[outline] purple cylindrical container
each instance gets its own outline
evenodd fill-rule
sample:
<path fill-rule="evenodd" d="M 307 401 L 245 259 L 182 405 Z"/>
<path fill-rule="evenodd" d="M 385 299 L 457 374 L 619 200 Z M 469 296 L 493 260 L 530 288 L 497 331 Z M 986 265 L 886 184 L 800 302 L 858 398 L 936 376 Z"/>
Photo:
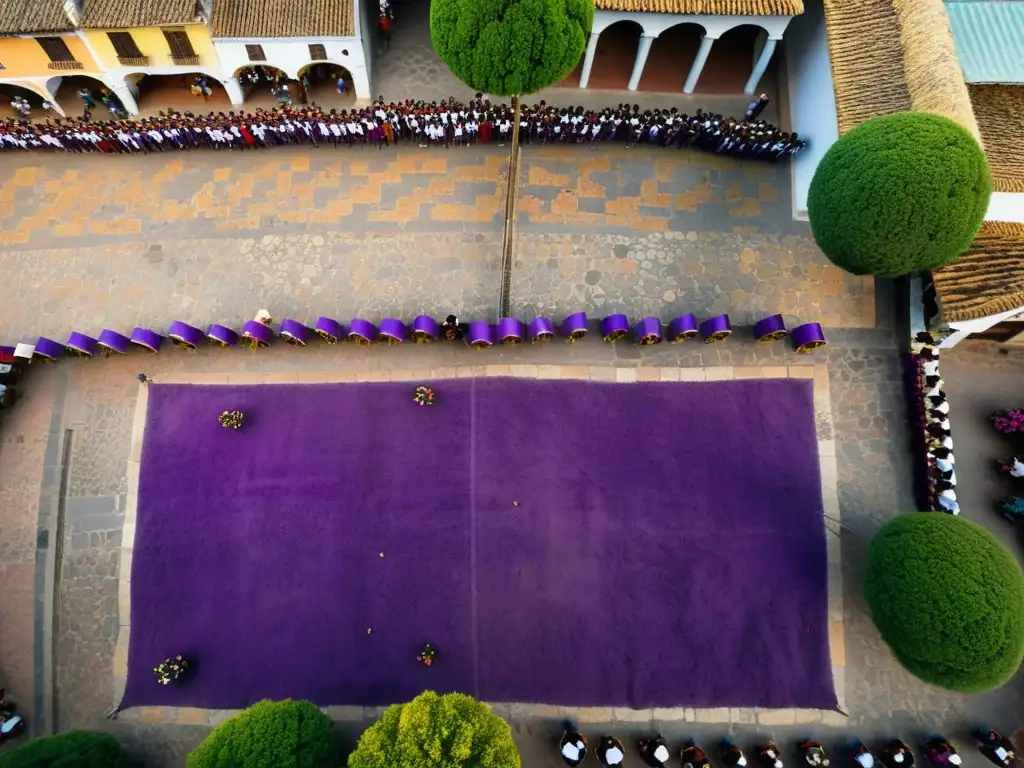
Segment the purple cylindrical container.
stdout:
<path fill-rule="evenodd" d="M 533 343 L 547 342 L 554 338 L 554 327 L 552 321 L 546 317 L 535 317 L 528 325 L 528 335 Z"/>
<path fill-rule="evenodd" d="M 201 330 L 185 323 L 181 321 L 172 321 L 167 336 L 177 345 L 187 349 L 194 349 L 206 338 Z"/>
<path fill-rule="evenodd" d="M 754 328 L 754 336 L 757 342 L 762 343 L 773 342 L 785 336 L 786 332 L 785 323 L 782 314 L 776 314 L 764 318 L 756 322 Z"/>
<path fill-rule="evenodd" d="M 662 342 L 661 322 L 659 317 L 648 316 L 640 320 L 634 328 L 634 335 L 640 345 L 649 345 L 658 344 Z"/>
<path fill-rule="evenodd" d="M 727 313 L 707 319 L 700 324 L 700 332 L 704 339 L 704 343 L 713 343 L 726 339 L 731 333 L 731 325 Z"/>
<path fill-rule="evenodd" d="M 420 314 L 415 317 L 412 328 L 412 335 L 415 342 L 420 343 L 428 343 L 437 340 L 440 334 L 440 327 L 437 321 L 431 316 Z"/>
<path fill-rule="evenodd" d="M 585 312 L 576 312 L 565 317 L 561 326 L 563 335 L 567 337 L 570 343 L 572 343 L 584 337 L 587 332 L 587 316 Z"/>
<path fill-rule="evenodd" d="M 467 342 L 470 346 L 478 349 L 493 346 L 494 342 L 494 327 L 485 321 L 471 321 L 468 327 Z"/>
<path fill-rule="evenodd" d="M 114 353 L 124 355 L 128 352 L 131 344 L 130 339 L 122 334 L 112 330 L 105 329 L 102 330 L 97 343 L 104 350 L 105 354 Z"/>
<path fill-rule="evenodd" d="M 406 325 L 401 320 L 393 318 L 386 318 L 381 321 L 379 333 L 380 338 L 387 342 L 389 346 L 403 343 L 406 339 L 408 335 L 408 330 Z"/>
<path fill-rule="evenodd" d="M 57 342 L 44 337 L 39 337 L 35 345 L 34 356 L 47 361 L 55 361 L 61 357 L 65 351 L 65 347 Z"/>
<path fill-rule="evenodd" d="M 669 336 L 672 341 L 677 342 L 682 342 L 695 337 L 698 335 L 698 325 L 695 315 L 691 314 L 687 314 L 676 317 L 669 323 Z"/>
<path fill-rule="evenodd" d="M 524 340 L 526 331 L 524 323 L 520 320 L 516 318 L 507 317 L 505 318 L 500 318 L 497 325 L 497 337 L 500 342 L 504 344 L 516 344 L 520 343 Z"/>
<path fill-rule="evenodd" d="M 72 332 L 65 344 L 65 348 L 72 352 L 88 357 L 93 355 L 96 350 L 97 344 L 96 339 L 80 332 Z"/>
<path fill-rule="evenodd" d="M 239 336 L 234 330 L 219 324 L 211 324 L 207 330 L 206 335 L 210 342 L 218 344 L 223 347 L 234 347 L 238 342 Z"/>
<path fill-rule="evenodd" d="M 337 321 L 332 318 L 322 316 L 317 319 L 315 326 L 316 333 L 329 344 L 336 344 L 345 334 L 343 326 Z"/>
<path fill-rule="evenodd" d="M 813 322 L 800 325 L 794 328 L 791 333 L 791 338 L 797 352 L 804 353 L 826 346 L 827 344 L 823 330 L 819 323 Z"/>
<path fill-rule="evenodd" d="M 348 339 L 361 346 L 367 346 L 377 337 L 377 329 L 372 323 L 364 319 L 359 318 L 355 318 L 351 321 L 348 335 Z"/>
<path fill-rule="evenodd" d="M 251 349 L 255 350 L 261 347 L 266 347 L 270 345 L 272 336 L 271 329 L 263 323 L 253 319 L 245 322 L 242 328 L 241 337 Z"/>
<path fill-rule="evenodd" d="M 305 346 L 308 334 L 308 328 L 303 324 L 291 318 L 286 318 L 282 320 L 279 335 L 289 343 L 300 346 Z"/>
<path fill-rule="evenodd" d="M 140 327 L 135 327 L 131 336 L 131 342 L 136 345 L 154 353 L 158 352 L 164 337 L 152 330 Z"/>
<path fill-rule="evenodd" d="M 626 335 L 629 330 L 629 322 L 628 317 L 624 314 L 613 314 L 602 318 L 601 324 L 602 338 L 607 342 L 613 343 Z"/>

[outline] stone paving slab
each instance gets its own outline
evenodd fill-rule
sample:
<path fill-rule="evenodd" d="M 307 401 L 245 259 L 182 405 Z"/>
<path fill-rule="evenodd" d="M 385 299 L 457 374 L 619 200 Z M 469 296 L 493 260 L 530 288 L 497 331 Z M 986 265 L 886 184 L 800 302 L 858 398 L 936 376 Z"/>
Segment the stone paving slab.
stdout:
<path fill-rule="evenodd" d="M 611 380 L 624 384 L 642 381 L 683 381 L 682 371 L 704 374 L 696 381 L 715 381 L 770 378 L 795 378 L 813 381 L 816 424 L 832 425 L 826 365 L 735 366 L 718 368 L 623 367 L 513 364 L 482 364 L 446 368 L 363 371 L 353 372 L 353 381 L 385 381 L 436 382 L 454 378 L 487 377 L 576 380 Z M 692 708 L 560 707 L 538 704 L 491 704 L 497 712 L 508 708 L 513 717 L 572 717 L 582 723 L 645 723 L 674 721 L 705 723 L 755 723 L 766 726 L 819 723 L 845 717 L 836 712 L 808 709 L 718 708 Z M 125 509 L 121 541 L 118 598 L 119 631 L 113 657 L 113 706 L 120 700 L 126 682 L 130 631 L 130 579 L 136 527 L 137 495 L 147 417 L 148 387 L 140 387 L 135 406 L 127 471 L 128 500 Z M 828 511 L 828 622 L 834 681 L 840 710 L 845 707 L 845 635 L 843 627 L 843 593 L 841 551 L 839 541 L 838 473 L 831 428 L 823 434 L 820 428 L 818 446 L 823 500 Z M 314 368 L 283 375 L 279 373 L 172 372 L 151 377 L 158 384 L 235 385 L 284 385 L 336 383 L 337 376 Z M 216 725 L 241 711 L 177 707 L 143 706 L 120 711 L 119 719 L 150 724 Z M 363 720 L 374 707 L 325 707 L 325 711 L 338 720 Z M 713 371 L 724 375 L 707 377 Z"/>

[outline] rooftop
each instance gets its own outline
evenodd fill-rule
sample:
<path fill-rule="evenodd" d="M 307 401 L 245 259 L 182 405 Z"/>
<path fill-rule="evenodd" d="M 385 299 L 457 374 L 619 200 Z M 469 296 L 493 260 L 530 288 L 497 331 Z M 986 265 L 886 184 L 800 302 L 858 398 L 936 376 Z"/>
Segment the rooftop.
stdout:
<path fill-rule="evenodd" d="M 947 322 L 965 321 L 1004 312 L 1024 306 L 1024 223 L 985 222 L 969 251 L 948 265 L 933 273 L 933 280 L 938 297 L 943 320 Z"/>
<path fill-rule="evenodd" d="M 213 37 L 304 37 L 308 36 L 327 37 L 349 37 L 355 35 L 355 17 L 353 0 L 217 0 L 214 5 L 212 24 Z"/>
<path fill-rule="evenodd" d="M 794 16 L 804 13 L 803 0 L 596 0 L 596 7 L 600 10 L 683 14 L 781 16 Z"/>
<path fill-rule="evenodd" d="M 149 26 L 194 24 L 198 17 L 201 21 L 201 10 L 197 5 L 196 0 L 84 0 L 81 24 L 83 28 L 129 28 Z"/>
<path fill-rule="evenodd" d="M 979 127 L 992 174 L 994 189 L 999 192 L 1011 192 L 1024 193 L 1024 132 L 1021 121 L 1024 114 L 1024 85 L 970 85 L 968 89 Z"/>
<path fill-rule="evenodd" d="M 23 34 L 41 32 L 59 32 L 72 30 L 74 26 L 64 9 L 63 0 L 0 0 L 0 34 Z"/>

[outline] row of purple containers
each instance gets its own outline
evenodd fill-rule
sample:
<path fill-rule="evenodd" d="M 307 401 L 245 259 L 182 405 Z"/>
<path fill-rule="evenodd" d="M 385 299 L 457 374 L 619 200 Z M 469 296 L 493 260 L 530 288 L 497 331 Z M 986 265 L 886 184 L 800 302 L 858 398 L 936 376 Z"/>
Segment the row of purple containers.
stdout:
<path fill-rule="evenodd" d="M 304 346 L 313 332 L 331 345 L 346 340 L 367 346 L 377 340 L 390 344 L 400 344 L 407 340 L 430 342 L 443 337 L 442 325 L 429 315 L 418 315 L 410 326 L 398 319 L 388 318 L 381 321 L 379 328 L 368 320 L 356 318 L 346 327 L 332 318 L 320 317 L 312 329 L 291 318 L 285 318 L 280 327 L 280 336 L 290 343 Z M 74 331 L 64 344 L 40 336 L 35 345 L 22 343 L 13 348 L 4 348 L 18 358 L 56 360 L 67 350 L 82 357 L 101 353 L 127 354 L 133 345 L 156 353 L 165 337 L 149 329 L 136 327 L 130 337 L 107 328 L 96 338 Z M 241 334 L 223 325 L 213 324 L 205 331 L 180 321 L 173 321 L 166 335 L 176 346 L 192 349 L 207 341 L 226 347 L 241 343 L 255 349 L 270 346 L 273 336 L 271 328 L 262 322 L 251 320 L 244 323 Z M 496 343 L 514 344 L 529 340 L 535 343 L 552 340 L 557 333 L 550 318 L 538 317 L 527 323 L 515 318 L 501 318 L 495 326 L 485 321 L 473 321 L 468 324 L 464 339 L 470 346 L 481 348 L 492 346 Z M 706 344 L 721 341 L 733 333 L 728 315 L 719 315 L 698 323 L 693 313 L 674 318 L 667 326 L 667 340 L 680 342 L 700 336 Z M 826 345 L 820 323 L 807 323 L 795 327 L 790 335 L 797 352 L 807 352 Z M 782 315 L 773 315 L 756 322 L 754 329 L 754 338 L 761 343 L 775 341 L 788 334 Z M 663 342 L 663 326 L 659 318 L 648 316 L 640 320 L 632 330 L 636 340 L 641 346 Z M 626 314 L 612 314 L 601 319 L 601 333 L 605 341 L 614 342 L 626 336 L 632 328 Z M 561 334 L 573 343 L 587 334 L 587 314 L 579 311 L 566 317 L 560 327 Z"/>

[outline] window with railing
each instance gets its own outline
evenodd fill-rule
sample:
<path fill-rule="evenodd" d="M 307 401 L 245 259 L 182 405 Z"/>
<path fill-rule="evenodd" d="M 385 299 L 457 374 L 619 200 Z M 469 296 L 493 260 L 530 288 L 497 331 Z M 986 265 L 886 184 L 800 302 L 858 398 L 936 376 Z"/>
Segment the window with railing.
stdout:
<path fill-rule="evenodd" d="M 256 62 L 262 62 L 266 61 L 266 56 L 262 45 L 256 44 L 247 44 L 245 47 L 247 55 L 249 61 Z"/>
<path fill-rule="evenodd" d="M 48 68 L 54 70 L 69 70 L 84 69 L 84 65 L 77 61 L 65 41 L 59 37 L 39 37 L 35 40 L 43 49 L 49 59 Z"/>
<path fill-rule="evenodd" d="M 108 32 L 107 36 L 113 46 L 119 62 L 125 66 L 147 66 L 151 63 L 149 57 L 142 54 L 130 32 Z"/>
<path fill-rule="evenodd" d="M 171 60 L 176 64 L 183 65 L 198 65 L 200 61 L 191 44 L 191 42 L 185 30 L 164 29 L 163 33 L 170 49 Z"/>

